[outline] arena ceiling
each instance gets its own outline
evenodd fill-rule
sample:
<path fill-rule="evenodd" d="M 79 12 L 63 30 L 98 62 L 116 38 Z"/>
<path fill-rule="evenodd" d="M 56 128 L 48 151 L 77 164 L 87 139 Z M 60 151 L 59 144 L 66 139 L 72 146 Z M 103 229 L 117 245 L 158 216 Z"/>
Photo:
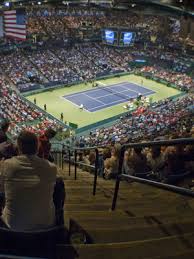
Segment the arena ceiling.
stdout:
<path fill-rule="evenodd" d="M 66 4 L 64 3 L 75 4 L 87 4 L 104 5 L 114 7 L 124 7 L 128 8 L 132 6 L 133 8 L 137 5 L 149 6 L 159 6 L 163 7 L 170 8 L 184 9 L 190 11 L 194 11 L 194 0 L 0 0 L 0 6 L 4 6 L 5 2 L 10 2 L 14 4 L 15 5 L 23 3 L 28 4 L 32 3 L 37 4 L 41 2 L 42 3 L 61 3 Z"/>

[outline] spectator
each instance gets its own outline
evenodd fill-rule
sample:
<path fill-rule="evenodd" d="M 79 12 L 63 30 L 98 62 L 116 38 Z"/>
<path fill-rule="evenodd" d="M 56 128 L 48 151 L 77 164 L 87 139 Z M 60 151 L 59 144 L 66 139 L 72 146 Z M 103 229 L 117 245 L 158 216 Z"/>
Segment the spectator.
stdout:
<path fill-rule="evenodd" d="M 142 148 L 138 148 L 133 148 L 130 153 L 128 159 L 128 167 L 132 174 L 136 176 L 141 176 L 146 177 L 147 172 L 148 174 L 149 169 L 147 165 L 147 160 L 146 155 L 142 152 Z"/>
<path fill-rule="evenodd" d="M 8 120 L 4 120 L 1 125 L 0 138 L 0 159 L 6 159 L 10 158 L 15 155 L 17 154 L 16 147 L 14 147 L 14 146 L 8 138 L 6 133 L 8 130 L 10 124 Z"/>
<path fill-rule="evenodd" d="M 104 178 L 106 179 L 115 178 L 117 176 L 118 172 L 119 161 L 121 145 L 119 144 L 115 144 L 112 148 L 111 154 L 111 158 L 107 158 L 104 162 L 105 169 L 104 170 Z"/>
<path fill-rule="evenodd" d="M 166 181 L 170 183 L 175 183 L 180 176 L 181 179 L 181 176 L 185 174 L 187 171 L 186 165 L 187 155 L 185 152 L 184 147 L 185 149 L 184 145 L 178 145 L 174 147 L 170 147 L 166 149 L 166 164 L 164 176 L 164 181 Z"/>
<path fill-rule="evenodd" d="M 53 200 L 53 193 L 56 180 L 57 168 L 47 160 L 44 160 L 36 156 L 38 148 L 38 139 L 33 133 L 27 132 L 23 132 L 18 136 L 17 143 L 19 151 L 19 155 L 10 159 L 9 159 L 2 163 L 1 168 L 4 186 L 6 202 L 2 217 L 2 225 L 17 231 L 32 230 L 36 230 L 42 228 L 46 228 L 55 224 L 55 214 Z"/>
<path fill-rule="evenodd" d="M 42 158 L 47 159 L 51 161 L 53 161 L 53 160 L 50 153 L 51 146 L 50 139 L 51 139 L 56 135 L 56 131 L 50 128 L 47 130 L 46 130 L 45 134 L 44 134 L 39 137 L 39 143 L 38 156 Z"/>
<path fill-rule="evenodd" d="M 158 173 L 164 168 L 165 164 L 165 158 L 164 153 L 161 152 L 161 147 L 159 146 L 156 146 L 152 147 L 150 152 L 148 152 L 147 157 L 147 162 L 150 168 L 154 173 Z"/>
<path fill-rule="evenodd" d="M 6 133 L 8 130 L 10 124 L 8 120 L 5 119 L 1 124 L 0 135 L 0 143 L 6 142 L 8 139 Z"/>

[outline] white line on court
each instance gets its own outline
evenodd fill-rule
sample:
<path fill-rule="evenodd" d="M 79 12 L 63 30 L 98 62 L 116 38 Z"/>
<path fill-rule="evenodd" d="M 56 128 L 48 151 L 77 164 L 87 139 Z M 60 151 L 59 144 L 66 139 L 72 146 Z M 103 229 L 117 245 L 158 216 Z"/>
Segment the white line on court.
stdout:
<path fill-rule="evenodd" d="M 107 104 L 103 103 L 105 104 L 101 106 L 97 106 L 89 110 L 91 111 L 97 108 L 99 108 L 99 111 L 101 107 L 101 110 L 104 106 L 109 105 L 111 105 L 106 108 L 108 108 L 112 106 L 112 104 L 116 104 L 116 103 L 120 104 L 121 103 L 125 103 L 121 101 L 124 99 L 121 99 Z"/>
<path fill-rule="evenodd" d="M 99 83 L 104 86 L 108 85 L 99 81 L 98 83 Z"/>
<path fill-rule="evenodd" d="M 65 98 L 62 99 L 64 99 L 72 104 L 80 109 L 81 112 L 80 106 L 77 104 Z M 85 111 L 90 112 L 92 111 L 87 110 L 84 106 L 83 109 Z"/>
<path fill-rule="evenodd" d="M 111 105 L 105 108 L 108 108 L 112 106 L 112 105 L 117 103 L 118 101 L 118 104 L 122 103 L 126 103 L 128 101 L 124 101 L 122 102 L 123 98 L 121 99 L 107 104 L 103 103 L 105 104 L 101 106 L 97 106 L 95 107 L 90 109 L 91 113 L 94 109 L 99 108 L 99 110 L 103 108 L 104 106 L 109 105 Z M 144 93 L 144 95 L 148 95 L 154 92 L 150 91 L 147 91 L 149 92 Z"/>
<path fill-rule="evenodd" d="M 101 90 L 105 88 L 107 87 L 102 87 L 103 88 L 99 87 L 99 88 L 93 89 L 94 88 L 86 90 L 85 90 L 81 92 L 73 93 L 74 94 L 64 96 L 65 98 L 68 97 L 72 97 L 77 95 L 84 94 L 86 92 L 93 92 Z M 116 83 L 118 84 L 113 84 L 109 86 L 106 86 L 109 87 L 111 88 L 113 86 L 122 86 L 123 83 Z M 124 82 L 125 84 L 128 82 Z"/>
<path fill-rule="evenodd" d="M 147 88 L 147 86 L 143 86 L 139 85 L 138 84 L 133 82 L 128 82 L 131 84 L 133 84 L 139 87 L 141 87 L 145 89 L 148 89 L 151 91 L 153 91 L 153 93 L 159 93 L 157 91 L 149 89 L 149 87 Z"/>
<path fill-rule="evenodd" d="M 133 92 L 137 94 L 140 93 L 136 91 L 126 87 L 123 85 L 129 84 L 127 85 L 132 84 L 136 85 L 140 88 L 144 88 L 142 89 L 150 90 L 141 94 L 145 96 L 156 93 L 152 90 L 148 89 L 145 87 L 139 85 L 132 82 L 123 82 L 121 83 L 117 83 L 109 86 L 111 90 L 112 85 L 113 86 L 120 86 L 127 90 L 117 92 L 119 91 L 112 90 L 113 92 L 109 94 L 94 98 L 88 95 L 87 93 L 90 91 L 94 92 L 100 90 L 101 88 L 87 90 L 83 92 L 77 93 L 75 93 L 71 95 L 63 96 L 62 98 L 68 101 L 78 107 L 79 107 L 79 105 L 67 99 L 66 97 L 74 97 L 77 95 L 83 94 L 84 95 L 91 99 L 101 103 L 103 104 L 94 107 L 90 109 L 89 110 L 84 107 L 84 110 L 88 112 L 91 112 L 96 109 L 99 108 L 99 110 L 108 105 L 107 109 L 113 105 L 118 103 L 118 104 L 127 102 L 127 98 L 132 98 L 136 97 L 130 96 L 124 95 L 124 91 L 125 92 Z M 118 100 L 107 104 L 97 98 L 108 97 L 106 96 L 116 95 L 116 93 L 119 98 L 119 94 L 122 94 L 125 96 L 121 97 L 121 95 L 119 100 L 118 98 Z M 107 85 L 99 81 L 99 83 L 100 83 L 105 86 Z M 104 87 L 103 89 L 106 90 L 106 87 Z M 126 101 L 125 99 L 126 97 Z"/>
<path fill-rule="evenodd" d="M 120 93 L 121 94 L 127 91 L 132 91 L 129 89 L 126 90 L 118 92 L 113 90 L 115 92 L 113 92 L 109 94 L 100 96 L 101 97 L 96 97 L 97 101 L 98 99 L 99 98 L 105 97 L 113 95 L 119 96 Z M 122 99 L 127 98 L 125 99 L 129 98 L 129 99 L 133 97 L 128 96 L 123 94 L 123 97 L 120 96 Z"/>
<path fill-rule="evenodd" d="M 85 93 L 84 94 L 84 95 L 91 99 L 92 99 L 103 104 L 105 104 L 101 101 L 97 99 L 99 98 L 94 98 L 90 96 Z M 102 97 L 102 96 L 101 95 L 101 97 Z"/>
<path fill-rule="evenodd" d="M 147 90 L 149 90 L 149 92 L 152 90 L 139 86 L 140 90 L 139 88 L 140 91 L 138 92 L 129 88 L 128 88 L 124 86 L 123 87 L 123 88 L 128 89 L 130 91 L 134 92 L 138 94 L 141 93 L 141 88 L 143 88 Z M 145 95 L 147 93 L 142 93 L 142 95 Z"/>

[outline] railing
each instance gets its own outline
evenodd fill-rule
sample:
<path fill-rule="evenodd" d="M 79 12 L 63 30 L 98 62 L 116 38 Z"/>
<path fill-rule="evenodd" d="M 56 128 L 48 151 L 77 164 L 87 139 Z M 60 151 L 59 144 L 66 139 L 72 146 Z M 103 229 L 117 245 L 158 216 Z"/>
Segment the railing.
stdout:
<path fill-rule="evenodd" d="M 185 139 L 180 139 L 164 141 L 158 141 L 139 143 L 135 143 L 131 144 L 123 145 L 121 149 L 119 161 L 118 174 L 115 185 L 115 189 L 113 198 L 112 202 L 112 206 L 111 209 L 115 211 L 117 200 L 120 184 L 121 179 L 129 179 L 135 182 L 137 182 L 148 185 L 151 185 L 155 187 L 173 192 L 186 196 L 194 197 L 194 192 L 188 189 L 183 188 L 167 184 L 154 181 L 130 175 L 123 174 L 122 171 L 123 167 L 124 155 L 125 151 L 129 148 L 138 148 L 158 146 L 166 146 L 185 145 L 194 144 L 194 139 L 192 138 L 189 138 Z"/>
<path fill-rule="evenodd" d="M 52 154 L 55 162 L 59 168 L 63 169 L 64 167 L 63 162 L 64 164 L 64 161 L 68 162 L 68 167 L 69 177 L 71 174 L 71 165 L 74 165 L 74 180 L 77 180 L 77 167 L 78 165 L 87 167 L 94 170 L 93 193 L 92 191 L 93 195 L 97 194 L 96 193 L 97 181 L 98 176 L 99 160 L 99 153 L 98 148 L 100 147 L 89 147 L 83 148 L 71 147 L 68 145 L 62 144 L 62 151 L 52 151 Z M 95 151 L 95 165 L 90 165 L 83 162 L 77 161 L 77 156 L 79 151 L 82 152 L 86 151 L 90 151 L 93 150 Z M 64 156 L 66 153 L 66 156 L 68 152 L 68 158 L 67 160 Z M 73 155 L 73 159 L 71 158 L 72 156 L 70 155 Z"/>
<path fill-rule="evenodd" d="M 94 169 L 94 173 L 93 190 L 93 195 L 97 194 L 96 193 L 97 180 L 98 174 L 99 157 L 99 155 L 98 148 L 94 147 L 90 148 L 90 147 L 86 148 L 75 148 L 74 151 L 74 178 L 76 181 L 77 177 L 77 165 L 80 165 L 85 166 L 89 168 Z M 79 162 L 77 160 L 77 152 L 80 151 L 86 151 L 89 150 L 94 150 L 95 152 L 95 166 L 86 164 L 87 163 Z"/>
<path fill-rule="evenodd" d="M 163 141 L 158 141 L 139 143 L 134 143 L 123 145 L 121 148 L 118 170 L 118 174 L 115 185 L 115 189 L 113 198 L 112 203 L 112 210 L 115 210 L 116 206 L 119 189 L 120 185 L 120 181 L 123 179 L 129 179 L 134 182 L 138 182 L 144 184 L 154 186 L 154 187 L 166 190 L 187 196 L 194 197 L 194 192 L 188 189 L 179 187 L 172 185 L 163 183 L 134 176 L 122 173 L 124 156 L 125 151 L 129 148 L 141 148 L 159 146 L 166 146 L 185 145 L 194 144 L 194 138 L 188 138 L 186 139 L 179 139 Z M 77 166 L 84 166 L 94 170 L 93 195 L 97 194 L 96 193 L 97 182 L 99 166 L 99 148 L 106 148 L 103 146 L 88 147 L 84 148 L 71 147 L 68 145 L 62 144 L 62 151 L 58 152 L 53 151 L 54 159 L 58 166 L 63 169 L 63 165 L 64 161 L 68 162 L 68 166 L 69 176 L 71 175 L 71 166 L 74 165 L 74 179 L 77 180 Z M 95 165 L 89 165 L 83 162 L 77 161 L 78 152 L 90 151 L 95 150 Z M 68 158 L 66 160 L 63 156 L 68 154 Z"/>

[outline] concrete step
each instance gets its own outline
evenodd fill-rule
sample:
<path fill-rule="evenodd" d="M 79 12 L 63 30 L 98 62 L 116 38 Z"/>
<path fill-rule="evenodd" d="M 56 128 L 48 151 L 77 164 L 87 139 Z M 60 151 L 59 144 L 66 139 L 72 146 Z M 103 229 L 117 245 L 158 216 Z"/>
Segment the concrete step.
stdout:
<path fill-rule="evenodd" d="M 168 256 L 172 256 L 179 253 L 179 254 L 183 253 L 187 250 L 189 253 L 189 250 L 193 252 L 194 246 L 194 233 L 189 233 L 191 234 L 180 235 L 161 238 L 143 241 L 128 242 L 118 243 L 98 244 L 82 245 L 57 245 L 57 249 L 58 257 L 56 258 L 75 258 L 76 256 L 80 259 L 120 259 L 118 258 L 127 259 L 138 259 L 153 258 L 159 256 L 166 259 Z"/>
<path fill-rule="evenodd" d="M 134 241 L 138 241 L 164 237 L 189 233 L 194 231 L 194 221 L 185 221 L 168 224 L 161 224 L 147 225 L 149 224 L 141 225 L 123 225 L 115 224 L 111 220 L 112 225 L 101 224 L 87 225 L 87 223 L 83 224 L 77 221 L 70 220 L 70 225 L 75 232 L 76 228 L 78 232 L 84 232 L 88 236 L 88 240 L 93 243 L 114 243 Z"/>
<path fill-rule="evenodd" d="M 189 249 L 184 251 L 183 251 L 180 253 L 175 253 L 174 255 L 162 257 L 161 256 L 149 258 L 152 259 L 193 259 L 194 257 L 194 250 L 190 249 L 192 250 Z"/>
<path fill-rule="evenodd" d="M 168 224 L 178 224 L 182 222 L 188 222 L 193 223 L 194 221 L 193 214 L 188 215 L 180 216 L 177 214 L 152 216 L 142 217 L 131 217 L 126 214 L 122 213 L 118 213 L 116 214 L 109 212 L 108 213 L 100 214 L 96 215 L 88 213 L 80 213 L 74 214 L 76 213 L 65 214 L 66 218 L 72 219 L 85 228 L 103 227 L 107 228 L 118 227 L 127 227 L 148 226 L 153 226 L 157 225 L 162 226 Z"/>
<path fill-rule="evenodd" d="M 161 213 L 165 211 L 165 213 L 176 213 L 181 212 L 179 213 L 184 213 L 184 204 L 171 204 L 169 207 L 169 204 L 160 204 L 160 206 L 159 207 L 156 203 L 155 206 L 151 203 L 149 204 L 145 204 L 141 206 L 135 206 L 135 204 L 130 205 L 125 202 L 118 202 L 117 209 L 122 210 L 123 210 L 129 215 L 134 216 L 138 216 L 153 215 Z M 107 202 L 107 203 L 100 204 L 93 202 L 91 203 L 78 204 L 74 203 L 66 203 L 65 206 L 65 210 L 70 212 L 71 211 L 82 211 L 101 210 L 110 210 L 111 206 L 111 203 Z M 185 212 L 187 210 L 188 212 L 192 210 L 188 208 L 185 208 Z"/>

